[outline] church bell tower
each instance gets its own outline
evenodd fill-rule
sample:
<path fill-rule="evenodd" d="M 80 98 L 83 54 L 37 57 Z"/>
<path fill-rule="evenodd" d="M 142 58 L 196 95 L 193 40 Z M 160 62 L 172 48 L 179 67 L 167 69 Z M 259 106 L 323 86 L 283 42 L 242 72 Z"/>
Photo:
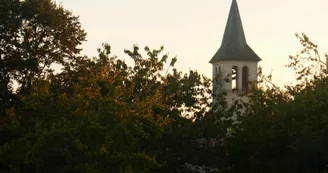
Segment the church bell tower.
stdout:
<path fill-rule="evenodd" d="M 228 105 L 231 105 L 238 96 L 240 94 L 248 91 L 250 86 L 249 85 L 249 81 L 257 81 L 257 75 L 258 63 L 261 59 L 250 47 L 247 43 L 246 40 L 239 11 L 237 1 L 233 0 L 231 6 L 221 46 L 210 61 L 212 65 L 213 88 L 214 88 L 213 92 L 225 91 L 227 94 L 226 98 Z"/>

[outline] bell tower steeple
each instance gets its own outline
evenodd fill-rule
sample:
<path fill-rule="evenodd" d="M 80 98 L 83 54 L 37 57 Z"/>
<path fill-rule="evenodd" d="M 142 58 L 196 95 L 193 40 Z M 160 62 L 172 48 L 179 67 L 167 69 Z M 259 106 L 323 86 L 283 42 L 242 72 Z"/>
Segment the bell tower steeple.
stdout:
<path fill-rule="evenodd" d="M 249 88 L 249 81 L 257 81 L 257 66 L 259 61 L 262 61 L 259 57 L 250 47 L 247 43 L 239 11 L 237 2 L 236 0 L 232 0 L 232 2 L 222 42 L 220 47 L 210 61 L 213 69 L 212 74 L 213 80 L 214 92 L 218 92 L 218 90 L 227 92 L 227 101 L 230 105 L 238 95 L 239 93 L 247 91 Z"/>

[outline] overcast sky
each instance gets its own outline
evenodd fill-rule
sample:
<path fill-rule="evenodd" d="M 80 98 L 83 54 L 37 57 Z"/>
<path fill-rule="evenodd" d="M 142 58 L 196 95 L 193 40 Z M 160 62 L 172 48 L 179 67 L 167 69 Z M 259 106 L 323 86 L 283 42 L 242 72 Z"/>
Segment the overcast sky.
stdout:
<path fill-rule="evenodd" d="M 113 54 L 127 60 L 123 52 L 125 48 L 131 49 L 133 44 L 137 44 L 141 47 L 148 46 L 152 48 L 157 48 L 163 45 L 170 56 L 178 56 L 177 66 L 184 71 L 195 69 L 211 78 L 211 66 L 208 62 L 220 46 L 232 0 L 55 0 L 66 8 L 72 11 L 74 15 L 79 15 L 83 27 L 88 33 L 87 37 L 88 41 L 83 45 L 85 55 L 96 56 L 96 49 L 100 47 L 103 42 L 108 42 L 112 47 Z M 274 82 L 280 85 L 292 81 L 294 77 L 292 71 L 283 66 L 288 63 L 288 56 L 294 54 L 302 48 L 293 33 L 298 32 L 305 32 L 314 42 L 318 44 L 322 54 L 328 51 L 328 0 L 237 0 L 247 41 L 250 46 L 262 59 L 259 65 L 263 67 L 265 73 L 273 73 Z"/>

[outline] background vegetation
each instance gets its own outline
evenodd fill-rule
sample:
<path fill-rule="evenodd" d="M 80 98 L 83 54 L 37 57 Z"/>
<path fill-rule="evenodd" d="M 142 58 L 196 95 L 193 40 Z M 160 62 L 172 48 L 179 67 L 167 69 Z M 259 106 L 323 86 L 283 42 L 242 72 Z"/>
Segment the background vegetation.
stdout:
<path fill-rule="evenodd" d="M 327 55 L 320 57 L 317 46 L 304 34 L 296 35 L 304 49 L 290 57 L 289 68 L 294 68 L 298 84 L 279 88 L 270 81 L 271 76 L 265 76 L 259 71 L 259 87 L 253 87 L 249 94 L 250 103 L 237 102 L 230 109 L 225 102 L 224 94 L 217 95 L 217 102 L 212 103 L 212 88 L 210 80 L 195 71 L 184 73 L 173 67 L 177 59 L 169 57 L 163 51 L 163 47 L 158 49 L 144 48 L 145 55 L 141 55 L 138 45 L 124 51 L 133 60 L 134 64 L 127 64 L 118 57 L 112 56 L 110 44 L 104 43 L 98 51 L 99 55 L 95 57 L 80 56 L 81 44 L 86 41 L 86 33 L 82 28 L 78 18 L 70 12 L 48 0 L 0 0 L 0 172 L 32 173 L 37 172 L 77 172 L 94 173 L 98 172 L 153 173 L 225 172 L 230 173 L 249 172 L 268 173 L 273 172 L 299 173 L 328 172 L 328 102 Z M 55 63 L 63 68 L 60 73 L 54 73 L 52 68 Z M 237 123 L 230 118 L 237 115 Z M 16 81 L 18 88 L 12 87 Z"/>

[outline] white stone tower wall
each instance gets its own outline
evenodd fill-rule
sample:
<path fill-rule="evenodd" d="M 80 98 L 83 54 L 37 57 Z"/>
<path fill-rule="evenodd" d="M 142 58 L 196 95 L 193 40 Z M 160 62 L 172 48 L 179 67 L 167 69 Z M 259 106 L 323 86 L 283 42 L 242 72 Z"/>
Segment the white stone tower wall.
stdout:
<path fill-rule="evenodd" d="M 258 69 L 257 62 L 251 61 L 219 61 L 214 63 L 213 64 L 213 72 L 212 70 L 213 79 L 218 76 L 216 74 L 220 72 L 216 70 L 216 68 L 221 70 L 221 77 L 223 78 L 227 78 L 225 77 L 229 76 L 229 81 L 231 81 L 227 83 L 223 80 L 221 89 L 227 92 L 227 102 L 230 106 L 233 102 L 233 100 L 237 99 L 239 93 L 243 92 L 242 91 L 242 69 L 244 66 L 248 67 L 249 72 L 248 75 L 248 81 L 256 81 L 257 79 L 257 71 Z M 237 91 L 232 91 L 232 78 L 231 80 L 232 68 L 235 66 L 239 67 L 238 68 L 237 73 Z M 243 98 L 244 101 L 247 101 L 247 97 Z M 213 84 L 218 85 L 218 82 Z M 220 86 L 215 86 L 218 87 Z"/>

